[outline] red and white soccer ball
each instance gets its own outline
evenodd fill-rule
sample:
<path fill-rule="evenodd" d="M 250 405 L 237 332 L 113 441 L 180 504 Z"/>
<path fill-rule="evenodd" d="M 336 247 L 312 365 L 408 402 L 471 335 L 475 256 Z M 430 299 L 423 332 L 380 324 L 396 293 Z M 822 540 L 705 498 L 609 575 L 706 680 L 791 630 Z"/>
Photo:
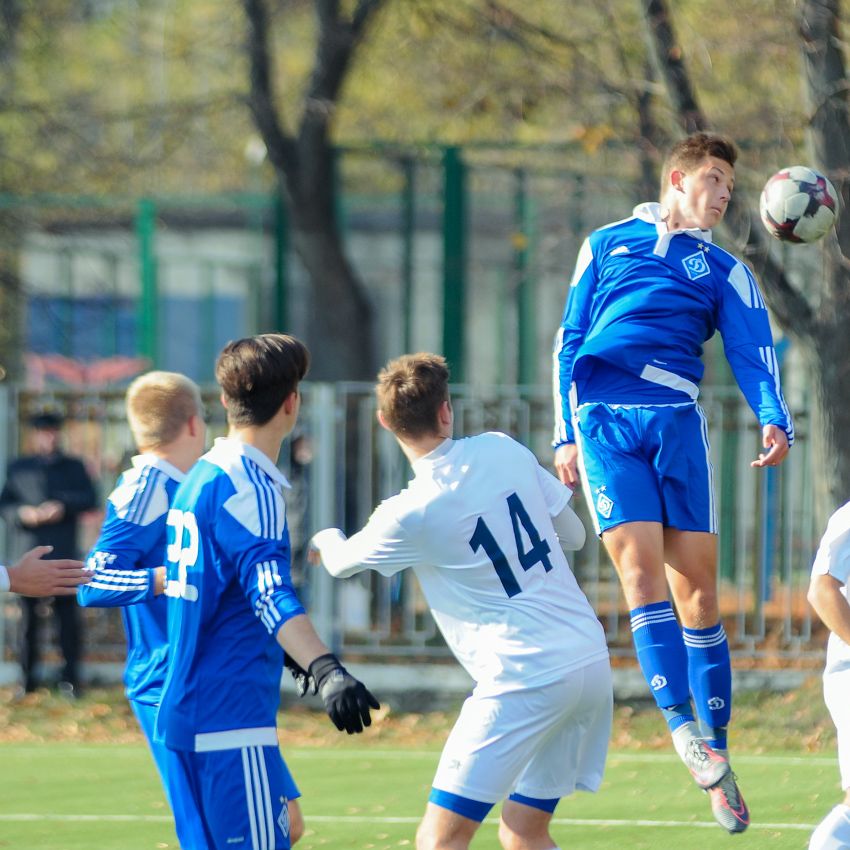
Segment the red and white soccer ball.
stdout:
<path fill-rule="evenodd" d="M 760 198 L 760 213 L 762 221 L 770 234 L 781 240 L 794 243 L 811 243 L 821 238 L 833 227 L 838 211 L 838 198 L 835 188 L 825 176 L 814 169 L 804 166 L 793 166 L 779 171 L 766 182 Z"/>

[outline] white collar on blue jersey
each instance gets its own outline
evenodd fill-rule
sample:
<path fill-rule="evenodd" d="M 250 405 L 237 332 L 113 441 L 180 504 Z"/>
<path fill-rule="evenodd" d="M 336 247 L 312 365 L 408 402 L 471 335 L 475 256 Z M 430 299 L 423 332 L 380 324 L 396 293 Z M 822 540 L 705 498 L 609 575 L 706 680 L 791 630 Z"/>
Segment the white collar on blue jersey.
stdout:
<path fill-rule="evenodd" d="M 264 452 L 238 439 L 229 437 L 221 437 L 214 440 L 214 450 L 221 451 L 226 454 L 236 454 L 245 456 L 253 461 L 274 480 L 287 489 L 291 489 L 291 485 L 285 476 Z"/>
<path fill-rule="evenodd" d="M 712 243 L 712 233 L 710 229 L 704 230 L 700 228 L 682 229 L 674 231 L 669 231 L 666 222 L 668 211 L 660 204 L 656 202 L 648 202 L 636 206 L 633 211 L 633 216 L 641 220 L 654 225 L 657 233 L 657 238 L 653 253 L 659 256 L 666 256 L 671 241 L 674 236 L 681 234 L 689 236 L 703 242 Z"/>
<path fill-rule="evenodd" d="M 666 219 L 669 212 L 659 202 L 648 202 L 637 205 L 633 210 L 633 216 L 640 219 L 645 222 L 663 226 L 663 232 L 670 232 L 672 235 L 678 233 L 684 233 L 706 242 L 712 242 L 712 232 L 710 229 L 692 228 L 682 229 L 675 231 L 667 231 Z"/>
<path fill-rule="evenodd" d="M 160 470 L 177 482 L 182 482 L 187 475 L 168 461 L 152 453 L 143 453 L 132 457 L 132 466 L 136 469 L 140 469 L 146 466 L 151 466 Z"/>

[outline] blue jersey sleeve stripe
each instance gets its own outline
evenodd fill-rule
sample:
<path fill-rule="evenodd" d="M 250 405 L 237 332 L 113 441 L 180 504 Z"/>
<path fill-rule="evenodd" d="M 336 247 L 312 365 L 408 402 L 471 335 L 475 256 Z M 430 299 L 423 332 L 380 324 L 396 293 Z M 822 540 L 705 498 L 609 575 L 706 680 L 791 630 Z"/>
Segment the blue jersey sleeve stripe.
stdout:
<path fill-rule="evenodd" d="M 774 392 L 778 400 L 785 421 L 782 426 L 788 436 L 789 446 L 793 443 L 794 435 L 793 421 L 780 387 L 779 368 L 778 359 L 776 355 L 775 348 L 771 346 L 759 347 L 759 354 L 762 361 L 765 365 L 774 382 Z"/>
<path fill-rule="evenodd" d="M 147 575 L 146 571 L 136 570 L 116 570 L 100 569 L 95 572 L 95 577 L 100 576 L 112 580 L 126 584 L 147 584 Z"/>
<path fill-rule="evenodd" d="M 260 519 L 262 536 L 268 539 L 280 540 L 282 536 L 282 530 L 274 487 L 268 476 L 261 470 L 257 464 L 246 458 L 244 461 L 247 474 L 254 485 L 256 493 L 258 513 Z"/>
<path fill-rule="evenodd" d="M 554 409 L 555 424 L 553 438 L 553 447 L 557 447 L 569 441 L 564 412 L 564 395 L 561 384 L 560 365 L 560 354 L 563 344 L 564 330 L 561 326 L 556 333 L 554 341 L 552 357 L 552 374 Z"/>
<path fill-rule="evenodd" d="M 144 522 L 145 516 L 149 507 L 155 491 L 158 485 L 159 479 L 161 474 L 155 468 L 151 468 L 139 508 L 137 515 L 139 522 Z"/>
<path fill-rule="evenodd" d="M 143 501 L 138 516 L 138 521 L 144 524 L 148 510 L 165 474 L 155 468 L 151 468 L 149 479 L 146 487 Z"/>
<path fill-rule="evenodd" d="M 257 465 L 247 458 L 244 458 L 243 462 L 247 475 L 254 486 L 257 503 L 257 509 L 260 522 L 260 528 L 261 536 L 265 538 L 270 538 L 270 525 L 269 516 L 268 493 L 263 487 L 262 480 L 262 472 L 258 469 Z"/>
<path fill-rule="evenodd" d="M 88 586 L 93 589 L 97 589 L 136 594 L 141 590 L 145 590 L 148 586 L 146 581 L 139 585 L 134 585 L 130 586 L 120 583 L 115 583 L 110 580 L 105 579 L 99 580 L 96 576 Z"/>
<path fill-rule="evenodd" d="M 126 510 L 125 518 L 129 521 L 135 522 L 138 511 L 139 505 L 144 496 L 150 472 L 150 467 L 146 467 L 141 473 L 136 484 L 136 490 L 132 499 Z"/>
<path fill-rule="evenodd" d="M 258 474 L 260 479 L 260 485 L 265 498 L 268 509 L 269 533 L 269 537 L 273 539 L 279 539 L 278 526 L 278 514 L 276 506 L 275 495 L 273 486 L 267 475 L 258 470 Z"/>
<path fill-rule="evenodd" d="M 278 565 L 276 560 L 261 563 L 256 565 L 257 577 L 257 585 L 260 596 L 256 604 L 256 613 L 270 633 L 274 633 L 276 629 L 282 622 L 282 617 L 276 606 L 272 595 L 276 589 L 283 585 L 283 581 L 279 573 Z"/>

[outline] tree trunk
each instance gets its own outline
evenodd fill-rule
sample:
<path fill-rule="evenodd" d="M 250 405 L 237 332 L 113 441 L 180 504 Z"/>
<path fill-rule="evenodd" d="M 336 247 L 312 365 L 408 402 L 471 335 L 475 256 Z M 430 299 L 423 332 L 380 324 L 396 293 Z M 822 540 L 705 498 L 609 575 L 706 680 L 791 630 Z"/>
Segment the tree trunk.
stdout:
<path fill-rule="evenodd" d="M 247 50 L 250 66 L 250 108 L 285 193 L 292 227 L 294 248 L 311 281 L 310 323 L 306 341 L 311 350 L 312 360 L 310 375 L 313 380 L 373 380 L 376 368 L 371 303 L 346 254 L 336 218 L 337 192 L 330 127 L 340 92 L 356 50 L 367 29 L 368 22 L 385 0 L 359 0 L 349 18 L 342 14 L 338 0 L 315 0 L 319 28 L 314 66 L 303 101 L 303 109 L 297 137 L 286 132 L 275 104 L 272 81 L 271 25 L 265 0 L 242 0 L 248 24 Z"/>
<path fill-rule="evenodd" d="M 312 281 L 309 330 L 306 341 L 311 352 L 310 380 L 373 380 L 375 376 L 375 356 L 372 346 L 372 309 L 341 247 L 340 241 L 335 234 L 315 229 L 301 229 L 297 212 L 293 210 L 294 246 Z"/>
<path fill-rule="evenodd" d="M 837 323 L 832 327 L 824 328 L 819 344 L 808 347 L 812 364 L 813 383 L 812 431 L 819 436 L 814 445 L 814 489 L 818 527 L 824 527 L 827 518 L 837 507 L 850 499 L 850 452 L 847 448 L 847 436 L 850 432 L 850 369 L 846 329 Z"/>
<path fill-rule="evenodd" d="M 14 210 L 6 209 L 0 212 L 0 316 L 4 317 L 0 325 L 0 381 L 6 379 L 21 380 L 23 372 L 21 354 L 23 350 L 22 289 L 18 267 L 20 230 L 20 223 Z M 21 21 L 22 9 L 19 0 L 1 0 L 0 5 L 0 99 L 7 104 L 14 100 L 17 59 L 17 39 Z M 12 191 L 6 164 L 0 173 L 0 192 Z M 4 162 L 5 140 L 0 132 L 0 163 Z"/>

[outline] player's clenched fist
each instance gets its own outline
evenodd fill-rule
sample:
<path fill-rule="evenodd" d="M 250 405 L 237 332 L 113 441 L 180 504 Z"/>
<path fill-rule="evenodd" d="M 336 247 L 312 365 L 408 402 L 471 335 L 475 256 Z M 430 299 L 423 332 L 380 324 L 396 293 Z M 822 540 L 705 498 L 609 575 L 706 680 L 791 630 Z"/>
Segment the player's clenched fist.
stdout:
<path fill-rule="evenodd" d="M 309 676 L 316 684 L 317 690 L 332 721 L 339 730 L 345 730 L 348 734 L 361 733 L 364 727 L 371 725 L 370 709 L 379 709 L 380 703 L 362 683 L 349 674 L 335 655 L 330 653 L 318 657 L 309 666 Z"/>

